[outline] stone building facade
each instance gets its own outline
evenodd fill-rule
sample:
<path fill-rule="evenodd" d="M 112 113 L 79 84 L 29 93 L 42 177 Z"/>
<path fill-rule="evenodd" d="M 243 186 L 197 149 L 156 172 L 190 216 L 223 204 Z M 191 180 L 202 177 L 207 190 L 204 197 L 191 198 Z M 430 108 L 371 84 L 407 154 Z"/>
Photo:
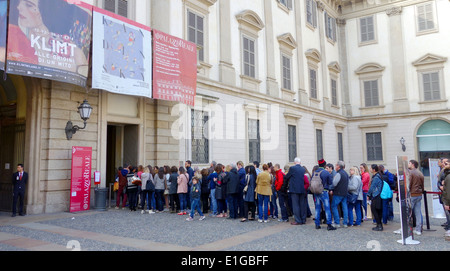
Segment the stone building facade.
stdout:
<path fill-rule="evenodd" d="M 93 171 L 101 171 L 101 187 L 110 187 L 116 167 L 124 164 L 145 165 L 184 165 L 185 160 L 192 160 L 195 166 L 204 167 L 214 160 L 225 164 L 241 160 L 246 163 L 255 161 L 289 164 L 298 156 L 310 171 L 321 157 L 332 163 L 342 159 L 350 166 L 362 163 L 384 164 L 391 171 L 395 171 L 395 156 L 404 155 L 417 160 L 450 155 L 450 91 L 446 79 L 450 78 L 449 53 L 450 4 L 448 0 L 264 0 L 227 1 L 207 0 L 153 0 L 149 1 L 92 0 L 84 2 L 108 9 L 152 28 L 197 43 L 199 52 L 196 106 L 187 107 L 173 102 L 113 94 L 102 90 L 86 89 L 53 81 L 10 75 L 7 80 L 0 82 L 1 120 L 1 210 L 9 209 L 7 184 L 16 164 L 23 162 L 31 177 L 27 193 L 27 214 L 68 211 L 69 201 L 72 145 L 93 147 Z M 68 142 L 64 129 L 67 122 L 82 123 L 76 109 L 85 98 L 94 109 L 86 130 L 80 131 Z M 402 150 L 401 137 L 405 140 L 406 151 Z M 425 172 L 427 163 L 421 163 Z"/>

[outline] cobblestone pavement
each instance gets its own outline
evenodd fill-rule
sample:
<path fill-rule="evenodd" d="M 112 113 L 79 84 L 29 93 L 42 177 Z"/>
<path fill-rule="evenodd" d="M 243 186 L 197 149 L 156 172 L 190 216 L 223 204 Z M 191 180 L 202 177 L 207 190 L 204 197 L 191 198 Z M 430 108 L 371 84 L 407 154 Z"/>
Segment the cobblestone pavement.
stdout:
<path fill-rule="evenodd" d="M 399 215 L 396 209 L 394 221 L 388 223 L 382 232 L 371 231 L 373 225 L 371 220 L 366 221 L 359 227 L 340 228 L 335 231 L 326 231 L 326 225 L 316 231 L 312 217 L 307 219 L 307 224 L 300 226 L 295 226 L 275 220 L 265 223 L 250 221 L 243 223 L 238 220 L 213 217 L 208 217 L 202 221 L 198 221 L 198 214 L 192 222 L 185 221 L 186 217 L 167 212 L 151 214 L 141 214 L 140 210 L 133 212 L 111 208 L 106 211 L 89 211 L 82 213 L 70 213 L 66 212 L 54 214 L 19 216 L 13 218 L 7 213 L 0 214 L 0 251 L 67 251 L 71 250 L 92 251 L 320 251 L 324 250 L 339 251 L 367 251 L 371 250 L 394 251 L 450 251 L 450 241 L 444 241 L 444 229 L 440 226 L 446 220 L 430 218 L 430 231 L 424 230 L 422 235 L 413 238 L 421 243 L 417 245 L 403 245 L 396 242 L 402 237 L 392 232 L 400 228 Z M 426 229 L 426 222 L 424 217 L 424 229 Z"/>

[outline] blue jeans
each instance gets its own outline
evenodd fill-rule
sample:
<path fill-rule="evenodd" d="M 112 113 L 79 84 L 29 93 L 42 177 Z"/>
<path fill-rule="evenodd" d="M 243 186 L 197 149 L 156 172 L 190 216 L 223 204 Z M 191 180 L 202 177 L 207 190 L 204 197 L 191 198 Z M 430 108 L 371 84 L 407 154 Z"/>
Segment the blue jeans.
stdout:
<path fill-rule="evenodd" d="M 383 224 L 387 224 L 388 217 L 389 213 L 389 199 L 382 199 L 382 220 Z"/>
<path fill-rule="evenodd" d="M 201 217 L 203 214 L 200 207 L 200 199 L 198 198 L 193 198 L 195 199 L 191 199 L 191 208 L 190 217 L 193 218 L 195 214 L 195 211 L 197 211 Z"/>
<path fill-rule="evenodd" d="M 270 197 L 271 196 L 258 194 L 258 215 L 260 220 L 265 219 L 263 220 L 268 220 L 268 216 L 269 204 Z"/>
<path fill-rule="evenodd" d="M 353 223 L 353 209 L 355 209 L 356 216 L 356 220 L 354 225 L 361 225 L 362 217 L 361 208 L 362 200 L 356 200 L 356 202 L 354 203 L 348 203 L 348 225 L 352 225 Z"/>
<path fill-rule="evenodd" d="M 217 201 L 215 197 L 215 188 L 210 190 L 211 206 L 213 214 L 213 215 L 217 215 L 218 209 Z"/>
<path fill-rule="evenodd" d="M 340 225 L 340 219 L 338 210 L 338 206 L 341 202 L 342 203 L 343 223 L 344 225 L 348 224 L 348 211 L 347 200 L 347 196 L 341 196 L 333 195 L 331 208 L 335 224 L 338 225 Z"/>
<path fill-rule="evenodd" d="M 363 197 L 362 206 L 364 210 L 364 216 L 367 217 L 367 192 L 363 192 Z"/>
<path fill-rule="evenodd" d="M 180 211 L 183 212 L 186 210 L 187 205 L 186 201 L 186 197 L 187 193 L 179 193 L 178 196 L 179 196 L 180 206 Z"/>
<path fill-rule="evenodd" d="M 271 216 L 278 218 L 278 207 L 276 202 L 277 198 L 277 192 L 275 191 L 273 191 L 273 194 L 271 200 L 269 204 L 270 204 L 270 212 Z"/>
<path fill-rule="evenodd" d="M 421 232 L 422 232 L 423 220 L 423 219 L 421 211 L 421 204 L 422 196 L 417 196 L 419 197 L 411 197 L 411 207 L 416 219 L 416 231 Z"/>
<path fill-rule="evenodd" d="M 322 194 L 313 195 L 315 196 L 315 225 L 319 226 L 320 224 L 321 219 L 320 212 L 321 214 L 322 205 L 325 212 L 327 223 L 329 226 L 332 222 L 332 219 L 330 207 L 330 203 L 328 191 L 323 191 Z"/>

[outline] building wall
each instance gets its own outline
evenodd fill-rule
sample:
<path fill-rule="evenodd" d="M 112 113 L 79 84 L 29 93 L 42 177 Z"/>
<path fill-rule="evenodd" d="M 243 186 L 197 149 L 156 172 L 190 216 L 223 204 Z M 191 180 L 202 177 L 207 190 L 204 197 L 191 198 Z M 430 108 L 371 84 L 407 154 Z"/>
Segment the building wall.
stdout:
<path fill-rule="evenodd" d="M 261 161 L 278 163 L 282 166 L 293 163 L 288 158 L 288 125 L 296 125 L 297 139 L 297 155 L 310 170 L 317 162 L 316 128 L 323 131 L 323 157 L 332 164 L 338 160 L 337 133 L 343 133 L 343 160 L 350 166 L 362 163 L 383 163 L 390 171 L 395 171 L 395 155 L 404 155 L 418 159 L 418 148 L 415 134 L 419 126 L 429 119 L 450 119 L 449 106 L 450 93 L 446 79 L 450 77 L 447 45 L 450 41 L 448 36 L 450 4 L 448 0 L 434 0 L 437 31 L 418 36 L 415 26 L 416 5 L 428 2 L 419 0 L 390 1 L 317 1 L 317 28 L 311 27 L 306 22 L 306 1 L 293 1 L 292 9 L 288 9 L 275 0 L 224 1 L 210 0 L 171 0 L 137 1 L 129 1 L 128 17 L 141 23 L 181 38 L 187 39 L 187 14 L 188 10 L 204 17 L 205 60 L 198 63 L 198 86 L 195 110 L 206 110 L 210 119 L 207 128 L 212 137 L 209 142 L 209 162 L 213 160 L 226 164 L 240 160 L 249 163 L 248 118 L 257 118 L 263 123 L 267 114 L 271 116 L 260 131 L 262 138 Z M 28 157 L 33 175 L 38 177 L 32 183 L 28 192 L 28 213 L 48 213 L 69 210 L 71 145 L 93 146 L 93 171 L 99 170 L 102 175 L 102 186 L 106 186 L 107 152 L 107 125 L 137 124 L 138 165 L 183 165 L 185 160 L 192 159 L 191 130 L 191 108 L 171 102 L 110 94 L 105 91 L 83 89 L 66 84 L 35 79 L 29 94 L 30 109 L 27 115 L 27 147 L 30 151 Z M 420 95 L 419 71 L 430 68 L 442 70 L 443 95 L 441 100 L 434 102 L 423 102 Z M 382 103 L 379 107 L 363 108 L 361 79 L 368 75 L 381 78 Z M 78 132 L 71 141 L 67 141 L 64 131 L 67 120 L 81 124 L 76 108 L 86 97 L 94 109 L 86 130 Z M 242 35 L 254 37 L 256 46 L 256 79 L 242 76 Z M 382 132 L 383 161 L 367 161 L 365 133 Z M 373 15 L 376 20 L 376 43 L 364 45 L 359 44 L 359 18 Z M 291 58 L 291 90 L 282 89 L 282 52 Z M 329 40 L 325 35 L 325 12 L 336 19 L 336 41 Z M 318 97 L 314 99 L 310 97 L 309 68 L 316 68 Z M 331 77 L 337 81 L 338 105 L 331 105 Z M 407 149 L 403 153 L 399 140 L 405 137 Z M 102 7 L 102 0 L 91 0 L 86 2 Z M 208 166 L 205 162 L 194 166 Z"/>

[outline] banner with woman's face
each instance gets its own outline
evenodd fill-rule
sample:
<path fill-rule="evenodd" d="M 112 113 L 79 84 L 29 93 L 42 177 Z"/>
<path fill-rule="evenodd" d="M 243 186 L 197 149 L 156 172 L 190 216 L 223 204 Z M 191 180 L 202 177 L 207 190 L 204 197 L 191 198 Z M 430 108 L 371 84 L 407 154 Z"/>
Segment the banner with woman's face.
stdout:
<path fill-rule="evenodd" d="M 78 1 L 79 5 L 67 3 L 75 1 L 57 0 L 11 0 L 9 15 L 7 57 L 7 73 L 22 75 L 53 80 L 85 86 L 89 68 L 89 57 L 91 44 L 92 6 Z"/>
<path fill-rule="evenodd" d="M 0 0 L 0 70 L 4 70 L 4 66 L 6 54 L 6 44 L 7 24 L 7 0 Z"/>

